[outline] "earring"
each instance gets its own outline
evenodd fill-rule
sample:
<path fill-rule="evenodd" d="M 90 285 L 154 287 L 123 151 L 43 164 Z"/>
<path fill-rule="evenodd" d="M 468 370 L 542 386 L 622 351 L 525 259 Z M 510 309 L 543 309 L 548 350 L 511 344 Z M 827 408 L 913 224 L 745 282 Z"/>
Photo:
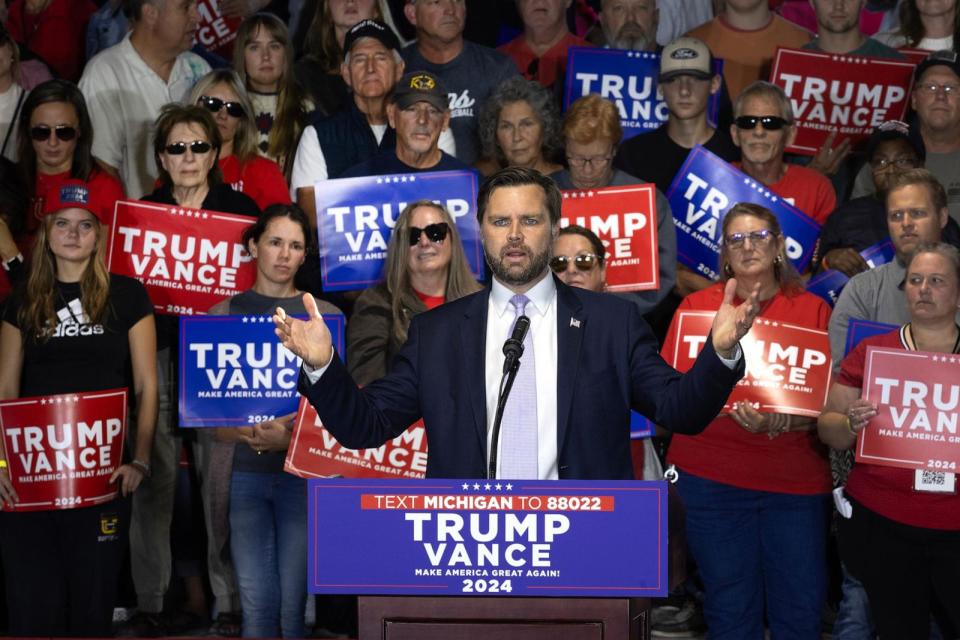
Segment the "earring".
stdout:
<path fill-rule="evenodd" d="M 723 271 L 724 273 L 728 278 L 733 277 L 734 273 L 732 268 L 730 264 L 726 262 L 723 266 Z"/>
<path fill-rule="evenodd" d="M 781 256 L 779 255 L 778 254 L 775 258 L 774 264 L 778 266 L 782 264 L 783 261 Z"/>

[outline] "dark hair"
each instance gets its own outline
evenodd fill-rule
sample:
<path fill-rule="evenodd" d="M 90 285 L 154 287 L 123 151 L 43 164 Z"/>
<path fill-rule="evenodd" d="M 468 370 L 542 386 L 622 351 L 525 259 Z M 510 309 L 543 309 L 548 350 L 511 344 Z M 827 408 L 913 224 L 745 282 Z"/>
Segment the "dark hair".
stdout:
<path fill-rule="evenodd" d="M 313 234 L 306 214 L 297 204 L 281 204 L 268 205 L 262 212 L 255 223 L 245 229 L 241 238 L 244 248 L 249 247 L 250 241 L 257 243 L 272 220 L 285 217 L 289 219 L 300 226 L 304 235 L 305 248 L 308 253 L 312 246 Z"/>
<path fill-rule="evenodd" d="M 887 200 L 893 191 L 909 186 L 921 185 L 925 187 L 935 208 L 937 213 L 948 206 L 947 196 L 944 187 L 928 169 L 922 168 L 916 168 L 896 174 L 890 178 L 887 187 Z"/>
<path fill-rule="evenodd" d="M 17 150 L 23 179 L 30 195 L 34 196 L 37 172 L 37 157 L 30 134 L 32 112 L 42 105 L 57 102 L 70 104 L 76 113 L 78 125 L 78 134 L 71 164 L 70 177 L 85 181 L 89 180 L 95 166 L 91 150 L 94 132 L 84 98 L 76 84 L 63 80 L 50 80 L 39 85 L 29 92 L 25 98 L 18 124 L 18 141 Z"/>
<path fill-rule="evenodd" d="M 23 182 L 17 165 L 5 157 L 0 156 L 0 215 L 9 228 L 11 234 L 15 237 L 23 230 L 29 206 L 29 193 Z"/>
<path fill-rule="evenodd" d="M 558 224 L 560 219 L 562 196 L 554 181 L 535 170 L 523 167 L 507 167 L 496 172 L 488 178 L 479 191 L 477 205 L 477 221 L 482 225 L 484 216 L 489 199 L 496 189 L 504 187 L 517 187 L 529 185 L 539 186 L 544 192 L 544 204 L 552 226 Z"/>
<path fill-rule="evenodd" d="M 486 157 L 496 159 L 502 166 L 506 166 L 508 162 L 497 138 L 497 132 L 500 116 L 504 106 L 525 101 L 541 124 L 541 154 L 545 160 L 554 161 L 558 159 L 563 147 L 560 116 L 554 96 L 545 88 L 536 81 L 515 75 L 498 86 L 484 103 L 479 120 L 478 133 L 483 151 Z"/>
<path fill-rule="evenodd" d="M 155 129 L 153 142 L 160 183 L 167 185 L 171 185 L 171 178 L 168 172 L 164 169 L 160 160 L 160 156 L 165 150 L 168 138 L 174 127 L 178 124 L 197 124 L 203 129 L 215 153 L 215 160 L 208 174 L 208 182 L 211 186 L 222 182 L 222 174 L 218 165 L 219 155 L 222 143 L 220 132 L 212 115 L 206 108 L 196 105 L 182 105 L 178 103 L 170 103 L 163 106 L 155 124 Z"/>
<path fill-rule="evenodd" d="M 557 237 L 568 235 L 578 235 L 587 239 L 591 246 L 593 251 L 598 258 L 599 266 L 603 268 L 605 261 L 605 249 L 601 240 L 593 231 L 580 225 L 572 224 L 571 225 L 561 228 Z"/>
<path fill-rule="evenodd" d="M 898 31 L 905 39 L 905 47 L 916 47 L 925 35 L 925 31 L 918 8 L 915 0 L 906 0 L 899 6 L 899 15 L 900 25 Z M 958 51 L 960 32 L 960 7 L 955 6 L 955 15 L 953 33 L 954 37 L 953 50 Z"/>
<path fill-rule="evenodd" d="M 726 238 L 728 229 L 733 220 L 742 216 L 751 216 L 762 220 L 773 233 L 778 240 L 784 237 L 777 217 L 768 209 L 760 205 L 746 202 L 735 204 L 725 215 L 722 224 L 722 237 Z M 791 296 L 803 292 L 805 288 L 803 280 L 787 256 L 784 243 L 773 266 L 775 278 L 781 290 Z M 728 245 L 724 241 L 721 245 L 720 261 L 721 269 L 720 277 L 724 282 L 734 275 L 730 266 Z"/>
<path fill-rule="evenodd" d="M 121 7 L 124 15 L 130 23 L 137 23 L 142 17 L 143 6 L 147 4 L 153 4 L 153 0 L 121 0 Z"/>

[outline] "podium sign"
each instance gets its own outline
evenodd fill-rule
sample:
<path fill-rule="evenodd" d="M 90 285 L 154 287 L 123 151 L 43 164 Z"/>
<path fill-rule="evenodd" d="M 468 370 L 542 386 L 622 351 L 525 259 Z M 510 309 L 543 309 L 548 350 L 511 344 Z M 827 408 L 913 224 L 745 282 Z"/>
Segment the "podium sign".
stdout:
<path fill-rule="evenodd" d="M 309 481 L 308 587 L 313 594 L 409 595 L 659 597 L 667 595 L 667 485 L 663 482 L 609 481 L 605 482 L 437 479 L 415 480 L 369 479 L 325 479 Z"/>

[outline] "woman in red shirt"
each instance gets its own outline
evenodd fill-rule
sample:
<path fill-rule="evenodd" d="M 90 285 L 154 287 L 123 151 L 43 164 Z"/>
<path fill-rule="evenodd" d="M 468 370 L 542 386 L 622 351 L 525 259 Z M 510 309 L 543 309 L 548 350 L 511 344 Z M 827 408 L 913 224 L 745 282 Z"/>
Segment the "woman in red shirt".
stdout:
<path fill-rule="evenodd" d="M 230 69 L 218 69 L 201 78 L 191 92 L 190 101 L 209 110 L 213 116 L 221 135 L 222 145 L 218 164 L 223 174 L 223 181 L 239 191 L 251 197 L 262 211 L 272 204 L 291 204 L 288 186 L 277 164 L 273 161 L 258 154 L 257 148 L 258 132 L 253 117 L 253 108 L 248 95 L 238 75 Z"/>
<path fill-rule="evenodd" d="M 25 183 L 30 189 L 31 206 L 24 224 L 30 245 L 38 229 L 44 208 L 43 195 L 71 179 L 85 181 L 104 203 L 107 211 L 112 213 L 115 201 L 124 198 L 123 188 L 118 180 L 99 168 L 91 152 L 93 130 L 84 98 L 75 84 L 61 80 L 50 80 L 39 85 L 31 91 L 25 100 L 18 125 L 18 153 L 20 169 Z"/>
<path fill-rule="evenodd" d="M 927 639 L 930 635 L 930 613 L 936 602 L 956 629 L 960 629 L 960 503 L 956 492 L 955 473 L 935 473 L 856 462 L 847 478 L 839 523 L 840 553 L 845 566 L 865 587 L 880 638 Z M 861 397 L 868 346 L 939 353 L 960 353 L 960 330 L 955 317 L 960 301 L 960 253 L 951 245 L 939 243 L 920 246 L 909 261 L 903 286 L 911 321 L 895 331 L 864 339 L 845 358 L 817 425 L 821 440 L 834 449 L 852 449 L 879 409 Z"/>
<path fill-rule="evenodd" d="M 79 80 L 83 68 L 86 30 L 90 18 L 98 6 L 89 0 L 14 0 L 10 4 L 6 26 L 12 37 L 47 63 L 59 77 L 75 82 Z"/>
<path fill-rule="evenodd" d="M 763 639 L 765 613 L 772 637 L 819 638 L 821 612 L 826 593 L 825 545 L 831 476 L 825 447 L 817 441 L 812 418 L 759 412 L 746 403 L 739 403 L 730 414 L 720 414 L 699 436 L 673 436 L 667 460 L 680 472 L 677 487 L 685 505 L 688 544 L 701 572 L 706 589 L 704 611 L 711 639 L 738 638 Z M 665 345 L 677 341 L 679 313 L 692 310 L 716 311 L 721 303 L 727 279 L 736 278 L 736 298 L 745 299 L 759 286 L 760 317 L 826 331 L 830 309 L 822 299 L 805 292 L 800 278 L 786 257 L 784 236 L 773 213 L 755 204 L 736 204 L 723 219 L 723 243 L 720 257 L 722 281 L 685 298 L 673 319 Z"/>

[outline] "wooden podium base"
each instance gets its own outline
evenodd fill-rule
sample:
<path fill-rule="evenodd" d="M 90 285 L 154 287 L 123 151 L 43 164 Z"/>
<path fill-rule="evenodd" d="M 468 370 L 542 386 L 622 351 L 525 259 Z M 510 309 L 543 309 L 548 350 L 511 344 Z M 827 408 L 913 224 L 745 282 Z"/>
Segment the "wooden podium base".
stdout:
<path fill-rule="evenodd" d="M 649 599 L 593 598 L 408 597 L 365 597 L 359 597 L 359 640 L 643 640 L 649 639 Z"/>

